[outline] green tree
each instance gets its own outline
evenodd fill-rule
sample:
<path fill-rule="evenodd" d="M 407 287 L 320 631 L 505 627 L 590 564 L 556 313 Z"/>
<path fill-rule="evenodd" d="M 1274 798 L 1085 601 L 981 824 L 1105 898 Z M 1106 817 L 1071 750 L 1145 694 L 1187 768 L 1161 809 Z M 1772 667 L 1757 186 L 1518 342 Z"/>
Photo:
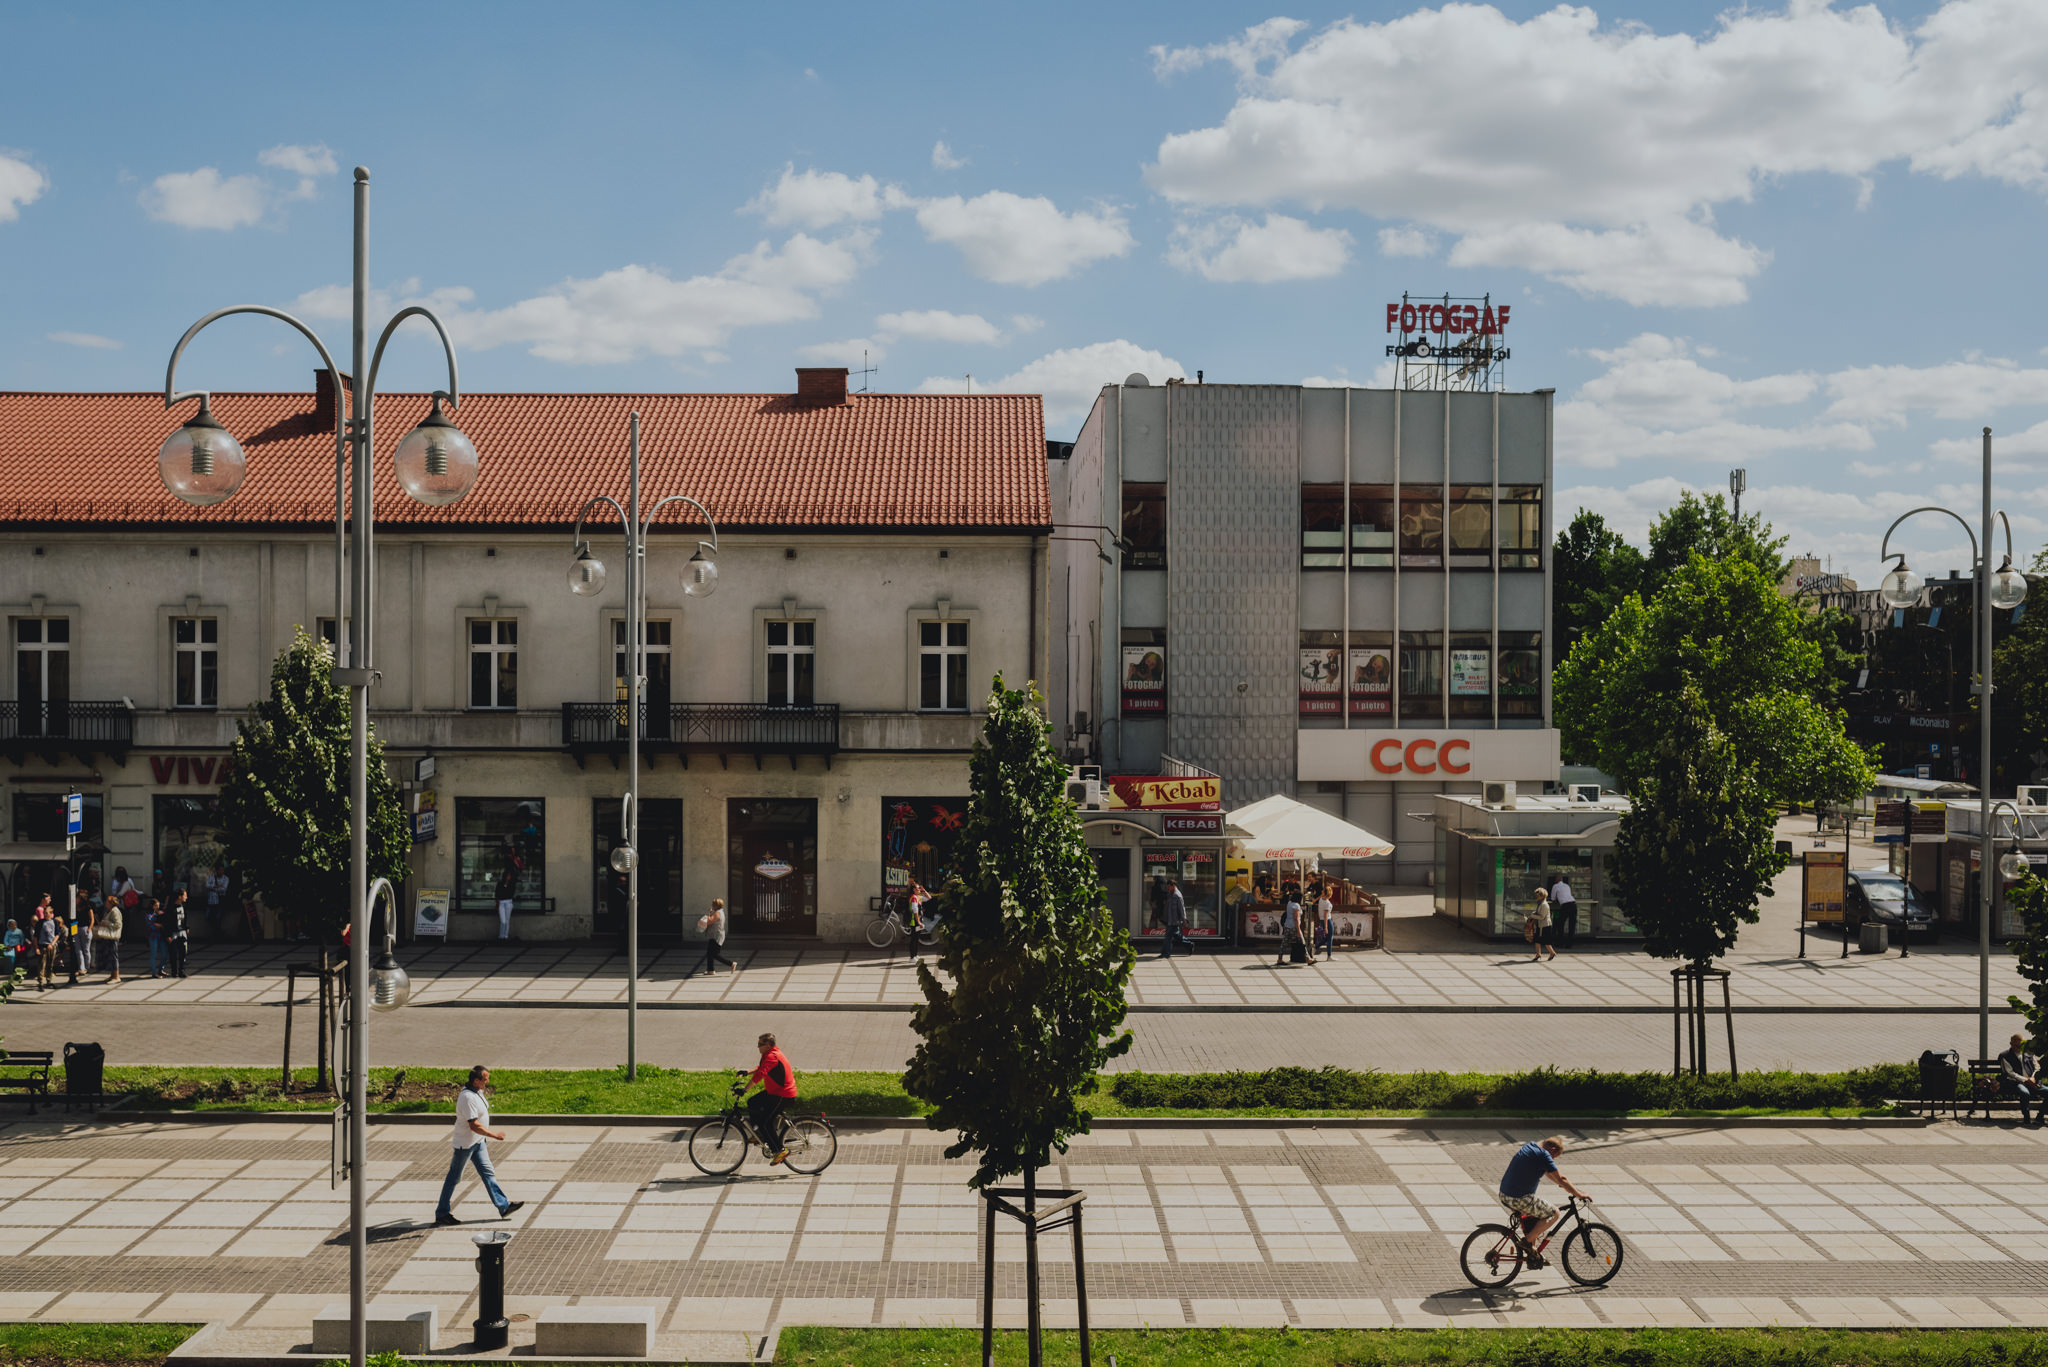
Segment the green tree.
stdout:
<path fill-rule="evenodd" d="M 1642 552 L 1606 524 L 1602 516 L 1582 508 L 1558 538 L 1554 549 L 1552 641 L 1556 659 L 1563 660 L 1575 642 L 1597 630 L 1618 605 L 1641 587 L 1644 558 Z"/>
<path fill-rule="evenodd" d="M 1696 553 L 1710 560 L 1736 558 L 1753 564 L 1773 586 L 1781 582 L 1791 563 L 1780 554 L 1789 538 L 1774 535 L 1772 526 L 1755 513 L 1736 518 L 1725 495 L 1715 492 L 1702 496 L 1685 489 L 1678 504 L 1662 512 L 1648 532 L 1648 553 L 1643 562 L 1641 592 L 1646 599 L 1654 598 Z"/>
<path fill-rule="evenodd" d="M 249 888 L 275 909 L 288 910 L 327 944 L 335 942 L 350 913 L 350 720 L 348 692 L 330 679 L 333 657 L 327 645 L 299 629 L 274 661 L 269 695 L 240 723 L 232 749 L 232 774 L 222 791 L 221 805 L 230 864 Z M 382 748 L 373 731 L 368 745 L 369 878 L 386 877 L 396 882 L 404 876 L 409 834 L 397 788 L 384 766 Z"/>
<path fill-rule="evenodd" d="M 2021 922 L 2023 935 L 2013 946 L 2020 976 L 2029 984 L 2027 997 L 2008 995 L 2008 1004 L 2028 1021 L 2028 1033 L 2037 1053 L 2048 1038 L 2048 883 L 2030 871 L 2005 890 L 2006 902 Z"/>

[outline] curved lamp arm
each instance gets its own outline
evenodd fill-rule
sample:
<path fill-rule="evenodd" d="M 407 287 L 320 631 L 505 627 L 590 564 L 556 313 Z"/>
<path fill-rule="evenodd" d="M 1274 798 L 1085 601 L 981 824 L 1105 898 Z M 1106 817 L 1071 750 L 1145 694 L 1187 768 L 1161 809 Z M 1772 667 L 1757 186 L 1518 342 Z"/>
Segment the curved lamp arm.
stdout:
<path fill-rule="evenodd" d="M 401 310 L 388 321 L 380 335 L 374 351 L 364 393 L 374 396 L 376 389 L 376 380 L 386 346 L 401 323 L 413 316 L 423 317 L 431 323 L 442 343 L 448 368 L 448 390 L 434 392 L 434 397 L 446 400 L 450 408 L 459 410 L 459 385 L 456 356 L 443 324 L 432 311 L 423 306 L 415 305 Z"/>
<path fill-rule="evenodd" d="M 617 501 L 608 495 L 600 494 L 589 499 L 579 511 L 572 535 L 575 553 L 579 554 L 589 545 L 583 535 L 583 524 L 590 512 L 600 504 L 608 504 L 617 515 L 624 529 L 630 534 L 630 521 L 626 512 Z"/>
<path fill-rule="evenodd" d="M 387 921 L 383 947 L 386 954 L 394 951 L 396 939 L 396 919 L 399 910 L 395 891 L 387 878 L 379 877 L 372 882 L 366 900 L 370 923 L 374 924 L 375 912 L 380 894 L 390 905 L 390 915 Z"/>
<path fill-rule="evenodd" d="M 1979 549 L 1975 532 L 1963 518 L 1949 509 L 1936 505 L 1929 505 L 1910 510 L 1896 519 L 1886 533 L 1881 548 L 1880 561 L 1896 558 L 1903 561 L 1904 553 L 1889 553 L 1889 536 L 1910 517 L 1923 512 L 1938 512 L 1951 517 L 1964 529 L 1972 547 L 1973 565 L 1979 557 Z M 2008 524 L 2008 543 L 2010 537 Z"/>
<path fill-rule="evenodd" d="M 621 815 L 621 840 L 628 845 L 632 844 L 629 824 L 633 803 L 634 794 L 630 790 L 623 795 Z"/>
<path fill-rule="evenodd" d="M 642 533 L 643 541 L 651 529 L 656 514 L 666 505 L 676 502 L 687 503 L 701 515 L 710 531 L 711 539 L 710 543 L 698 542 L 700 547 L 716 552 L 718 548 L 716 527 L 711 515 L 700 502 L 686 495 L 674 494 L 660 499 L 649 509 L 643 522 Z"/>

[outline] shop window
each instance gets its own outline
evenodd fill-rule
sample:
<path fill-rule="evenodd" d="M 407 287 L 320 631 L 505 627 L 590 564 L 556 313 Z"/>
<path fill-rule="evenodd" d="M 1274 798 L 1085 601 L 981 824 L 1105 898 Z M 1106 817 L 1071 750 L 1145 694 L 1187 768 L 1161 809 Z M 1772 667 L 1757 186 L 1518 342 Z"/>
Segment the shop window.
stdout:
<path fill-rule="evenodd" d="M 1342 632 L 1326 631 L 1302 631 L 1299 656 L 1298 711 L 1301 716 L 1342 716 L 1344 654 Z"/>
<path fill-rule="evenodd" d="M 1449 564 L 1451 568 L 1490 568 L 1492 561 L 1493 485 L 1452 485 L 1447 520 Z"/>
<path fill-rule="evenodd" d="M 67 811 L 66 792 L 16 792 L 12 802 L 12 840 L 20 842 L 62 842 L 66 839 Z M 81 831 L 79 846 L 100 846 L 103 838 L 103 797 L 97 793 L 84 793 Z"/>
<path fill-rule="evenodd" d="M 1305 569 L 1340 569 L 1344 562 L 1344 505 L 1342 485 L 1304 485 L 1302 489 L 1301 538 L 1301 567 Z"/>
<path fill-rule="evenodd" d="M 17 694 L 19 725 L 21 736 L 68 736 L 68 720 L 70 644 L 70 620 L 65 617 L 26 617 L 15 619 Z"/>
<path fill-rule="evenodd" d="M 808 707 L 814 704 L 815 622 L 770 621 L 766 624 L 767 656 L 767 703 L 771 706 Z"/>
<path fill-rule="evenodd" d="M 173 619 L 174 675 L 174 705 L 181 708 L 213 708 L 218 706 L 218 620 L 214 618 L 179 617 Z"/>
<path fill-rule="evenodd" d="M 1121 708 L 1125 717 L 1164 716 L 1167 711 L 1167 668 L 1166 635 L 1164 629 L 1126 629 L 1121 633 Z"/>
<path fill-rule="evenodd" d="M 1143 924 L 1135 933 L 1162 936 L 1169 879 L 1177 879 L 1187 913 L 1186 932 L 1191 937 L 1221 935 L 1220 866 L 1218 847 L 1164 848 L 1148 847 L 1142 850 L 1144 889 Z"/>
<path fill-rule="evenodd" d="M 1450 641 L 1449 662 L 1449 707 L 1452 718 L 1492 718 L 1492 677 L 1493 653 L 1490 640 L 1486 633 L 1472 634 L 1453 634 Z"/>
<path fill-rule="evenodd" d="M 728 904 L 737 931 L 786 936 L 815 935 L 817 927 L 817 828 L 815 799 L 728 799 Z"/>
<path fill-rule="evenodd" d="M 1350 708 L 1352 716 L 1391 716 L 1393 691 L 1392 634 L 1387 632 L 1353 632 L 1349 654 L 1349 680 Z"/>
<path fill-rule="evenodd" d="M 1121 535 L 1124 544 L 1123 567 L 1127 569 L 1167 569 L 1166 512 L 1166 488 L 1164 484 L 1127 482 L 1122 485 Z"/>
<path fill-rule="evenodd" d="M 1493 913 L 1489 930 L 1494 935 L 1518 934 L 1524 921 L 1534 910 L 1537 890 L 1548 886 L 1544 849 L 1540 847 L 1510 847 L 1495 849 Z"/>
<path fill-rule="evenodd" d="M 1541 486 L 1508 486 L 1501 489 L 1498 513 L 1502 569 L 1539 570 L 1543 564 Z"/>
<path fill-rule="evenodd" d="M 925 710 L 966 710 L 968 706 L 968 668 L 969 624 L 962 621 L 926 621 L 919 624 L 920 707 Z"/>
<path fill-rule="evenodd" d="M 1405 568 L 1441 568 L 1443 552 L 1443 523 L 1444 507 L 1441 487 L 1432 485 L 1402 485 L 1401 490 L 1400 523 L 1400 565 Z"/>
<path fill-rule="evenodd" d="M 1442 634 L 1437 632 L 1401 632 L 1400 637 L 1400 715 L 1402 719 L 1437 720 L 1443 717 Z"/>
<path fill-rule="evenodd" d="M 229 893 L 239 894 L 239 885 L 227 865 L 221 803 L 218 794 L 190 795 L 155 795 L 152 802 L 155 831 L 155 862 L 149 878 L 130 865 L 129 872 L 137 886 L 160 898 L 168 898 L 181 888 L 188 892 L 192 908 L 234 905 Z"/>
<path fill-rule="evenodd" d="M 936 895 L 953 876 L 968 797 L 885 797 L 881 800 L 882 820 L 882 891 L 884 895 L 907 891 L 913 882 Z"/>
<path fill-rule="evenodd" d="M 473 709 L 512 709 L 517 707 L 517 621 L 512 619 L 471 619 L 470 624 L 470 685 L 469 706 Z"/>
<path fill-rule="evenodd" d="M 1533 632 L 1504 632 L 1499 635 L 1497 683 L 1499 696 L 1499 715 L 1504 718 L 1541 718 L 1542 683 L 1541 633 Z"/>
<path fill-rule="evenodd" d="M 532 913 L 547 911 L 545 871 L 545 802 L 537 798 L 456 798 L 457 910 L 495 914 L 499 900 L 510 895 L 517 912 Z"/>
<path fill-rule="evenodd" d="M 1353 568 L 1384 569 L 1393 567 L 1396 526 L 1395 501 L 1391 485 L 1353 485 L 1351 491 L 1350 522 L 1351 562 Z"/>

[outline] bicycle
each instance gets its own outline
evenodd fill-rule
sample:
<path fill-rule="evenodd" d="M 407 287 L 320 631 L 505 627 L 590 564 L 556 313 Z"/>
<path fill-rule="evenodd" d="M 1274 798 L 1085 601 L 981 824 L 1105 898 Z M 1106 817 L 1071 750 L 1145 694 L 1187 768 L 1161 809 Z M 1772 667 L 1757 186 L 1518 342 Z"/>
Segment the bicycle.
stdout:
<path fill-rule="evenodd" d="M 1562 1235 L 1562 1268 L 1568 1278 L 1581 1286 L 1605 1286 L 1621 1269 L 1625 1253 L 1622 1238 L 1611 1226 L 1586 1220 L 1577 1197 L 1569 1198 L 1560 1219 L 1539 1245 L 1531 1247 L 1524 1236 L 1535 1220 L 1526 1216 L 1516 1217 L 1518 1228 L 1495 1224 L 1483 1224 L 1469 1235 L 1460 1251 L 1460 1262 L 1467 1279 L 1481 1288 L 1505 1287 L 1518 1276 L 1531 1256 L 1539 1255 Z"/>
<path fill-rule="evenodd" d="M 754 1129 L 740 1101 L 746 1086 L 744 1079 L 732 1087 L 732 1103 L 717 1116 L 701 1122 L 689 1135 L 688 1150 L 692 1163 L 708 1176 L 727 1176 L 741 1168 L 751 1147 L 759 1144 L 764 1157 L 773 1157 L 773 1148 Z M 827 1169 L 836 1156 L 836 1133 L 822 1113 L 789 1113 L 782 1116 L 786 1154 L 784 1165 L 800 1175 L 815 1175 Z"/>
<path fill-rule="evenodd" d="M 913 938 L 923 947 L 933 947 L 939 938 L 939 919 L 935 912 L 923 912 L 913 921 L 907 895 L 893 894 L 885 899 L 881 913 L 870 922 L 866 932 L 868 941 L 875 949 L 886 949 L 892 946 L 899 936 Z"/>

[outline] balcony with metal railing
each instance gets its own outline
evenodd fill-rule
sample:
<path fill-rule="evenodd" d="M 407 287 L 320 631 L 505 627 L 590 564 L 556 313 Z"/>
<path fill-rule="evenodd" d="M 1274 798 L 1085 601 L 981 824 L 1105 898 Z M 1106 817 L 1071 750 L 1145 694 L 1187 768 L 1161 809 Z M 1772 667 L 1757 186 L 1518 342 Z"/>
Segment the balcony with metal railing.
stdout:
<path fill-rule="evenodd" d="M 54 700 L 50 701 L 0 701 L 0 752 L 18 764 L 29 754 L 53 758 L 68 753 L 87 763 L 93 754 L 107 754 L 123 762 L 134 741 L 135 710 L 123 701 Z"/>
<path fill-rule="evenodd" d="M 828 761 L 841 749 L 840 708 L 836 703 L 802 706 L 726 703 L 642 703 L 642 756 L 678 755 L 686 768 L 692 755 L 717 755 L 724 766 L 732 755 L 751 756 L 759 769 L 767 756 L 786 756 L 793 769 L 798 755 L 819 755 Z M 616 761 L 626 754 L 630 717 L 626 703 L 563 703 L 562 708 L 562 743 L 581 763 L 587 755 L 606 755 Z"/>

